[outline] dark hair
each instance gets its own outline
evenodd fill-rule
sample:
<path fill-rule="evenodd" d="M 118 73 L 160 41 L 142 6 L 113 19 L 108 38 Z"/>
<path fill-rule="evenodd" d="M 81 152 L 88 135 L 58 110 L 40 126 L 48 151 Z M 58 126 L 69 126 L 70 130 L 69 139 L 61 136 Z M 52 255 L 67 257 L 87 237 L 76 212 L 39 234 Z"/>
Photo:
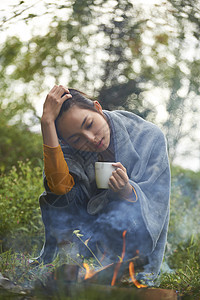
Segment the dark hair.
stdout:
<path fill-rule="evenodd" d="M 55 124 L 58 137 L 58 138 L 62 139 L 61 138 L 58 131 L 57 124 L 58 121 L 62 114 L 67 111 L 72 107 L 76 105 L 77 106 L 80 108 L 84 109 L 88 109 L 96 112 L 99 113 L 99 111 L 95 108 L 94 103 L 94 101 L 89 98 L 86 94 L 80 91 L 73 89 L 68 89 L 70 93 L 72 96 L 72 98 L 68 99 L 65 101 L 64 101 L 62 105 L 59 113 L 55 121 Z M 66 93 L 63 94 L 63 95 L 64 96 Z"/>

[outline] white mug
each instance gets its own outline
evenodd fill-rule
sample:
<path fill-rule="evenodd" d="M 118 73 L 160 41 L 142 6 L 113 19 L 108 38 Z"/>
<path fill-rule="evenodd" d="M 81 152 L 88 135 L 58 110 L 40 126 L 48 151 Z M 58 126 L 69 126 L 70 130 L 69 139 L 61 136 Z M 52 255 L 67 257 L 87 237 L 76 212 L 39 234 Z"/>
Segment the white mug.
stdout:
<path fill-rule="evenodd" d="M 100 189 L 108 189 L 109 187 L 108 185 L 109 179 L 112 174 L 112 172 L 118 168 L 111 165 L 115 162 L 95 162 L 95 175 L 97 187 Z"/>

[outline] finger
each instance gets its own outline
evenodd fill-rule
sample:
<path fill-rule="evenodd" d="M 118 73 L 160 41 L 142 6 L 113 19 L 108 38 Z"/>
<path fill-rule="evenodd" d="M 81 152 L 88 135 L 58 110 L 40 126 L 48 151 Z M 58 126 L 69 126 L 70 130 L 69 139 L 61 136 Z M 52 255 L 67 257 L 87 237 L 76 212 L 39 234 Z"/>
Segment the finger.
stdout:
<path fill-rule="evenodd" d="M 129 180 L 127 179 L 129 179 L 127 174 L 126 171 L 123 170 L 119 168 L 116 169 L 116 170 L 112 172 L 112 174 L 119 177 L 119 179 L 121 179 L 126 182 Z"/>
<path fill-rule="evenodd" d="M 113 163 L 112 165 L 121 169 L 125 171 L 126 171 L 126 168 L 119 162 L 115 162 L 117 163 Z"/>
<path fill-rule="evenodd" d="M 113 183 L 115 186 L 117 188 L 121 190 L 122 189 L 126 186 L 128 182 L 128 178 L 122 179 L 121 176 L 120 176 L 116 173 L 112 176 L 115 178 L 116 182 L 113 181 Z"/>
<path fill-rule="evenodd" d="M 65 92 L 69 94 L 70 93 L 69 89 L 61 85 L 59 86 L 62 87 L 65 91 Z"/>
<path fill-rule="evenodd" d="M 61 96 L 64 92 L 64 87 L 63 87 L 60 85 L 55 85 L 54 94 L 55 96 L 60 98 Z"/>
<path fill-rule="evenodd" d="M 58 87 L 58 85 L 54 85 L 54 86 L 50 91 L 51 93 L 55 92 Z"/>
<path fill-rule="evenodd" d="M 119 182 L 114 176 L 111 176 L 109 179 L 109 181 L 116 191 L 118 191 L 122 188 L 123 184 L 123 182 Z"/>
<path fill-rule="evenodd" d="M 66 94 L 62 97 L 61 98 L 62 103 L 63 102 L 68 99 L 72 98 L 72 95 L 70 94 Z"/>
<path fill-rule="evenodd" d="M 118 191 L 115 186 L 114 186 L 112 182 L 109 181 L 108 184 L 109 188 L 110 188 L 115 192 L 117 192 Z"/>
<path fill-rule="evenodd" d="M 69 94 L 69 90 L 63 86 L 61 85 L 59 85 L 58 92 L 58 96 L 61 97 L 64 95 L 62 94 Z"/>
<path fill-rule="evenodd" d="M 59 85 L 57 85 L 56 90 L 55 88 L 54 94 L 56 97 L 57 99 L 58 97 L 61 98 L 61 95 L 64 94 L 65 91 L 63 87 Z"/>

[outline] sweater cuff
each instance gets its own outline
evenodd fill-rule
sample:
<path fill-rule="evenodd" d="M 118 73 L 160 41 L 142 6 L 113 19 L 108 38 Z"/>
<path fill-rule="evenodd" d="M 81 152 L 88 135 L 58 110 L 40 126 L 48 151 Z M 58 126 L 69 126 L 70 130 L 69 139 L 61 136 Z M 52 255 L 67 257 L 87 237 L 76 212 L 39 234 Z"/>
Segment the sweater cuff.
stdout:
<path fill-rule="evenodd" d="M 127 197 L 128 198 L 124 197 L 123 198 L 123 199 L 129 202 L 137 202 L 138 198 L 135 188 L 131 185 L 132 189 L 132 193 L 131 196 Z"/>
<path fill-rule="evenodd" d="M 59 144 L 57 147 L 53 147 L 43 144 L 43 149 L 44 153 L 52 155 L 50 154 L 56 154 L 62 152 L 61 146 Z"/>

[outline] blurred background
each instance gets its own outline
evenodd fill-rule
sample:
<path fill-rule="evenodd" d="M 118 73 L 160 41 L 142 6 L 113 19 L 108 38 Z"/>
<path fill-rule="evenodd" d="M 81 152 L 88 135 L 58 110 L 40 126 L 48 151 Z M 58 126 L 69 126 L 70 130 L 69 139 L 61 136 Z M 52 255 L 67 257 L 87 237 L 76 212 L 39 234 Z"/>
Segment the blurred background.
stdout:
<path fill-rule="evenodd" d="M 1 116 L 0 131 L 0 169 L 2 173 L 7 170 L 19 160 L 30 159 L 35 165 L 42 163 L 42 146 L 40 128 L 40 121 L 43 103 L 48 92 L 54 84 L 61 84 L 67 87 L 76 88 L 100 100 L 104 109 L 122 109 L 131 111 L 156 124 L 164 131 L 168 142 L 170 160 L 171 164 L 196 171 L 200 171 L 200 127 L 199 116 L 200 47 L 199 37 L 200 27 L 200 4 L 198 0 L 95 0 L 26 1 L 12 0 L 6 1 L 0 0 L 0 84 L 1 88 L 0 101 Z"/>

